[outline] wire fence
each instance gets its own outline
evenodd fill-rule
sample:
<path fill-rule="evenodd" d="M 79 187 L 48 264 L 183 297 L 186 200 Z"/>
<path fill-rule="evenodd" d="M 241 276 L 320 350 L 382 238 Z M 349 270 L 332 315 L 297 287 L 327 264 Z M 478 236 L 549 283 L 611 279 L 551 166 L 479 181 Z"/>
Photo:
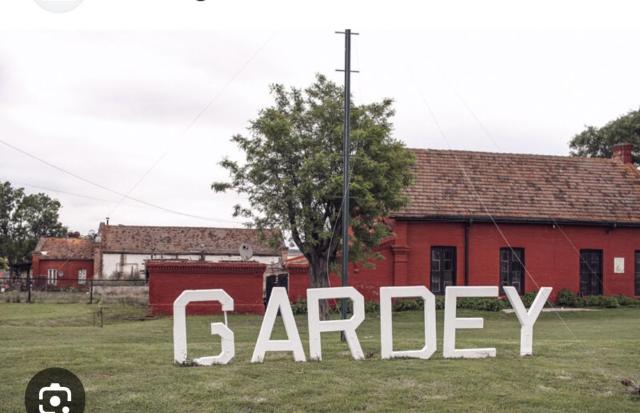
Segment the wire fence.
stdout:
<path fill-rule="evenodd" d="M 133 303 L 148 303 L 148 285 L 146 279 L 101 279 L 70 277 L 22 276 L 20 277 L 4 278 L 0 279 L 0 301 L 11 302 L 24 302 L 28 303 L 39 302 L 52 302 L 56 303 L 85 302 L 92 304 L 101 300 L 110 300 L 129 301 Z"/>

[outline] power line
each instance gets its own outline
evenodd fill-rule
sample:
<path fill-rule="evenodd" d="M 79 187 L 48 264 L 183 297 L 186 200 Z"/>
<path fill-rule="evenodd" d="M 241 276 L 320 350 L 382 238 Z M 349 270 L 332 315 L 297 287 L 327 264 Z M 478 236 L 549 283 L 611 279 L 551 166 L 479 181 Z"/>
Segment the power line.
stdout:
<path fill-rule="evenodd" d="M 39 190 L 68 195 L 86 199 L 91 200 L 98 202 L 112 202 L 109 200 L 89 196 L 85 195 L 56 189 L 50 188 L 38 185 L 30 184 L 18 181 L 12 180 L 10 182 L 17 185 L 31 188 Z"/>
<path fill-rule="evenodd" d="M 468 175 L 464 167 L 457 156 L 454 151 L 453 156 L 459 169 L 462 173 L 470 188 L 474 196 L 492 222 L 500 236 L 507 245 L 512 252 L 515 252 L 511 244 L 497 222 L 480 197 L 472 181 Z M 439 133 L 450 149 L 451 149 L 448 137 L 441 126 L 439 121 L 435 113 L 427 101 L 421 90 L 416 83 L 416 90 L 422 99 L 422 103 L 425 105 Z M 517 254 L 514 254 L 527 275 L 531 278 L 538 289 L 540 286 L 533 275 L 520 259 Z M 556 315 L 575 339 L 577 339 L 576 335 L 563 318 L 558 311 L 553 311 Z M 554 310 L 555 308 L 552 303 L 548 301 L 548 302 Z"/>
<path fill-rule="evenodd" d="M 109 192 L 146 206 L 177 215 L 206 221 L 219 222 L 224 222 L 238 224 L 234 221 L 221 219 L 201 216 L 179 211 L 151 203 L 131 196 L 125 193 L 116 190 L 99 183 L 83 177 L 77 174 L 67 170 L 38 156 L 0 139 L 0 144 L 4 145 L 26 156 L 44 164 L 56 170 L 83 182 Z"/>
<path fill-rule="evenodd" d="M 189 131 L 208 110 L 213 104 L 225 91 L 230 84 L 234 82 L 274 37 L 277 32 L 273 32 L 254 52 L 239 68 L 196 115 L 182 131 L 182 132 L 174 137 L 170 144 L 174 143 L 180 138 L 186 135 Z M 126 195 L 121 197 L 108 214 L 110 217 L 118 209 L 121 204 L 144 180 L 159 164 L 166 156 L 169 152 L 170 145 L 168 145 L 167 149 L 161 154 L 126 193 Z"/>
<path fill-rule="evenodd" d="M 499 151 L 503 150 L 493 135 L 476 114 L 474 111 L 457 89 L 449 82 L 450 85 L 454 93 L 466 109 L 471 115 L 485 134 Z M 554 217 L 550 216 L 551 219 L 554 225 L 561 233 L 575 252 L 581 262 L 586 265 L 591 273 L 596 275 L 602 285 L 604 284 L 604 280 L 595 272 L 588 261 L 583 258 L 579 250 L 573 241 L 568 236 Z M 442 76 L 447 81 L 447 77 L 442 72 Z"/>

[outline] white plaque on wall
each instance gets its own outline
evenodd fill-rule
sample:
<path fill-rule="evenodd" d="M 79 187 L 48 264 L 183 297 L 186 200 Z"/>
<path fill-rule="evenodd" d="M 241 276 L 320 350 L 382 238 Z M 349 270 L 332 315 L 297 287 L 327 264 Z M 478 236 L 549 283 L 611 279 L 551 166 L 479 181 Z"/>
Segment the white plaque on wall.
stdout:
<path fill-rule="evenodd" d="M 625 271 L 624 266 L 625 268 L 625 261 L 623 257 L 615 257 L 614 260 L 614 273 L 619 274 L 623 274 Z"/>

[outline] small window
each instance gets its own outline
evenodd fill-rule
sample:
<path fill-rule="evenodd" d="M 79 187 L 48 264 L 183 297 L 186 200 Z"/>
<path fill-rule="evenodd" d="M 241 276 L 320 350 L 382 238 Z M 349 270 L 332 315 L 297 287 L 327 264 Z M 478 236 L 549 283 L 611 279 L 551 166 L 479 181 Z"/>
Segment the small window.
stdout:
<path fill-rule="evenodd" d="M 87 270 L 85 269 L 80 269 L 78 272 L 78 284 L 81 285 L 85 285 L 86 283 L 87 274 Z"/>
<path fill-rule="evenodd" d="M 55 269 L 48 269 L 47 278 L 48 284 L 53 285 L 57 285 L 58 271 Z"/>
<path fill-rule="evenodd" d="M 456 269 L 456 247 L 432 247 L 431 252 L 430 288 L 433 294 L 440 295 L 444 294 L 447 286 L 455 285 Z"/>
<path fill-rule="evenodd" d="M 603 295 L 603 254 L 602 250 L 597 250 L 587 249 L 585 250 L 580 250 L 580 291 L 581 295 Z"/>
<path fill-rule="evenodd" d="M 524 264 L 524 248 L 500 248 L 500 287 L 502 292 L 504 286 L 514 286 L 520 295 L 524 294 L 524 273 L 525 269 Z"/>

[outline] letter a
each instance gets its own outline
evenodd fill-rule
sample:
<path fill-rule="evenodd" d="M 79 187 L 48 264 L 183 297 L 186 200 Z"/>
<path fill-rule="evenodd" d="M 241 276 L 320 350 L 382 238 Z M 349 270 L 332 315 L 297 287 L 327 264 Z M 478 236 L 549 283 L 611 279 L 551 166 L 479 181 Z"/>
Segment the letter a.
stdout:
<path fill-rule="evenodd" d="M 252 363 L 263 362 L 267 351 L 289 351 L 293 352 L 294 360 L 298 362 L 305 362 L 306 358 L 287 294 L 287 290 L 283 287 L 274 287 L 272 291 L 251 361 Z M 288 336 L 288 340 L 272 340 L 270 339 L 277 315 L 279 310 Z"/>

